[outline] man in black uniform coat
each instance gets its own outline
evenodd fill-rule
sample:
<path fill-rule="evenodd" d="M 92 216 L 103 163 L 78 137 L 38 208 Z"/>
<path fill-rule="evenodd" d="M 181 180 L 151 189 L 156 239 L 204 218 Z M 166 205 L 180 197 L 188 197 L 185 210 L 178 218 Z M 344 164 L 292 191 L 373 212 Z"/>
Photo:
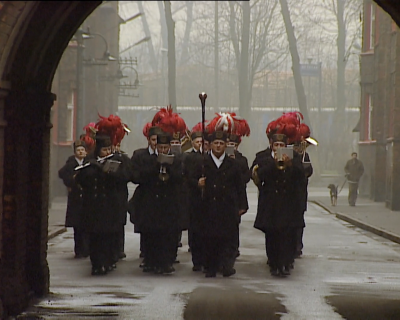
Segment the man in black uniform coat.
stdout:
<path fill-rule="evenodd" d="M 120 206 L 120 196 L 118 192 L 117 185 L 126 179 L 126 173 L 123 166 L 119 166 L 115 171 L 107 170 L 107 163 L 112 157 L 108 158 L 111 154 L 111 140 L 108 136 L 102 135 L 96 135 L 96 146 L 92 157 L 89 161 L 89 165 L 78 170 L 75 180 L 83 188 L 83 210 L 82 221 L 85 229 L 90 235 L 90 257 L 92 265 L 92 275 L 102 275 L 114 269 L 118 260 L 115 255 L 115 244 L 121 227 Z"/>
<path fill-rule="evenodd" d="M 248 211 L 248 205 L 246 192 L 244 184 L 241 178 L 239 163 L 228 157 L 225 152 L 227 137 L 227 133 L 222 131 L 215 131 L 211 136 L 211 153 L 205 157 L 204 170 L 204 178 L 202 167 L 198 166 L 196 172 L 196 176 L 199 188 L 203 188 L 202 195 L 202 199 L 203 211 L 200 218 L 201 219 L 205 249 L 205 262 L 207 269 L 206 277 L 214 277 L 221 266 L 224 277 L 228 277 L 236 273 L 235 269 L 233 268 L 237 252 L 237 247 L 235 241 L 239 226 L 240 216 Z"/>
<path fill-rule="evenodd" d="M 229 141 L 227 144 L 228 148 L 229 146 L 233 147 L 234 151 L 232 155 L 229 156 L 234 159 L 239 163 L 241 174 L 242 181 L 244 184 L 245 188 L 247 188 L 247 183 L 250 181 L 251 177 L 251 171 L 249 170 L 248 161 L 246 157 L 240 152 L 238 151 L 238 147 L 241 142 L 241 137 L 237 135 L 233 134 L 229 134 Z M 237 256 L 241 255 L 240 254 L 239 248 L 240 244 L 239 232 L 237 235 L 237 239 L 235 240 L 237 247 Z"/>
<path fill-rule="evenodd" d="M 289 269 L 294 260 L 294 229 L 302 226 L 302 199 L 301 195 L 304 178 L 304 174 L 300 157 L 295 151 L 292 159 L 283 153 L 282 162 L 278 164 L 277 153 L 279 148 L 286 146 L 287 139 L 284 134 L 274 134 L 272 137 L 272 149 L 259 153 L 256 158 L 258 167 L 257 171 L 257 175 L 259 191 L 257 214 L 254 227 L 264 232 L 266 239 L 266 251 L 268 258 L 271 274 L 277 276 L 284 276 L 290 274 Z"/>
<path fill-rule="evenodd" d="M 135 216 L 135 225 L 137 225 L 143 237 L 146 241 L 145 252 L 146 265 L 142 268 L 144 272 L 154 271 L 156 273 L 173 273 L 175 270 L 172 265 L 176 256 L 178 234 L 182 229 L 180 225 L 181 218 L 179 204 L 180 190 L 183 179 L 181 161 L 176 157 L 170 155 L 170 142 L 171 138 L 170 134 L 160 133 L 157 136 L 157 151 L 158 155 L 144 155 L 142 168 L 138 175 L 134 171 L 135 183 L 138 183 L 141 189 L 140 196 L 136 200 L 135 208 L 140 208 L 140 214 Z M 172 163 L 168 163 L 171 157 L 173 157 Z"/>
<path fill-rule="evenodd" d="M 118 235 L 118 239 L 116 244 L 117 250 L 118 259 L 122 259 L 126 257 L 124 250 L 125 238 L 125 226 L 127 221 L 128 203 L 128 196 L 129 194 L 127 185 L 133 178 L 132 164 L 130 159 L 125 152 L 120 149 L 120 142 L 114 147 L 114 159 L 121 162 L 121 166 L 123 166 L 126 174 L 125 180 L 120 180 L 117 185 L 118 191 L 121 198 L 120 200 L 121 218 L 121 227 L 120 231 Z"/>
<path fill-rule="evenodd" d="M 147 158 L 152 155 L 157 158 L 157 152 L 156 148 L 157 140 L 157 134 L 161 133 L 161 129 L 157 126 L 153 126 L 149 128 L 148 133 L 144 133 L 147 135 L 148 146 L 145 148 L 141 148 L 134 151 L 131 160 L 131 168 L 133 173 L 132 177 L 132 181 L 134 184 L 138 184 L 131 199 L 129 201 L 128 206 L 128 210 L 130 214 L 130 220 L 134 225 L 134 232 L 140 234 L 140 257 L 145 258 L 145 255 L 147 242 L 144 235 L 141 232 L 139 226 L 136 222 L 136 218 L 141 219 L 141 216 L 147 214 L 139 204 L 140 199 L 143 197 L 143 189 L 140 183 L 145 177 L 143 177 L 146 173 L 144 171 Z M 141 265 L 141 267 L 145 266 L 147 260 L 144 260 Z"/>
<path fill-rule="evenodd" d="M 313 173 L 313 168 L 310 159 L 309 155 L 306 151 L 306 147 L 307 143 L 306 141 L 294 141 L 294 151 L 298 152 L 301 158 L 305 176 L 304 183 L 302 189 L 302 212 L 303 222 L 304 226 L 297 228 L 296 232 L 295 253 L 295 258 L 302 256 L 303 242 L 303 236 L 305 224 L 304 215 L 305 211 L 307 211 L 308 189 L 308 183 L 309 179 Z"/>
<path fill-rule="evenodd" d="M 67 163 L 58 171 L 59 178 L 61 178 L 68 189 L 68 197 L 65 226 L 68 227 L 73 227 L 74 233 L 74 246 L 75 258 L 89 257 L 89 235 L 84 230 L 82 226 L 81 216 L 82 214 L 82 188 L 75 183 L 74 176 L 77 172 L 73 170 L 78 166 L 83 164 L 86 156 L 86 146 L 84 142 L 80 140 L 76 140 L 73 145 L 74 151 L 74 155 L 68 158 Z"/>
<path fill-rule="evenodd" d="M 202 141 L 202 131 L 192 131 L 191 135 L 192 145 L 192 149 L 187 155 L 184 165 L 184 175 L 188 188 L 188 199 L 189 201 L 188 208 L 190 219 L 188 233 L 189 246 L 192 257 L 193 271 L 202 271 L 204 264 L 204 251 L 203 240 L 201 236 L 202 232 L 201 223 L 200 225 L 199 217 L 201 217 L 201 192 L 197 185 L 197 180 L 194 176 L 196 167 L 200 165 L 203 159 L 203 154 L 201 149 Z"/>

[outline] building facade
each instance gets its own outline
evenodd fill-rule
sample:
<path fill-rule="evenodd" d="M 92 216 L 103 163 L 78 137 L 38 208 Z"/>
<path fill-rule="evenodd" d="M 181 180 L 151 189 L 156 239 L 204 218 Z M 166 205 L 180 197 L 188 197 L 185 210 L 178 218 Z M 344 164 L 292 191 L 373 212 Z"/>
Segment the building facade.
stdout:
<path fill-rule="evenodd" d="M 400 198 L 395 196 L 400 192 L 400 99 L 400 80 L 399 76 L 400 68 L 400 35 L 398 26 L 391 17 L 371 0 L 364 0 L 363 40 L 362 53 L 360 58 L 361 64 L 361 116 L 359 126 L 360 131 L 359 158 L 364 162 L 365 172 L 360 189 L 360 193 L 367 195 L 375 201 L 384 202 L 389 209 L 396 211 L 400 210 Z"/>
<path fill-rule="evenodd" d="M 58 171 L 65 163 L 68 157 L 73 154 L 72 144 L 74 140 L 79 139 L 79 135 L 84 133 L 83 126 L 91 122 L 95 122 L 99 119 L 98 115 L 107 116 L 114 114 L 118 111 L 118 81 L 116 77 L 119 66 L 119 26 L 122 21 L 118 14 L 118 2 L 109 1 L 96 9 L 80 27 L 83 32 L 82 47 L 76 36 L 72 38 L 62 57 L 53 80 L 52 91 L 56 94 L 57 98 L 52 108 L 52 120 L 53 126 L 51 142 L 50 198 L 66 195 L 66 188 L 58 177 Z"/>

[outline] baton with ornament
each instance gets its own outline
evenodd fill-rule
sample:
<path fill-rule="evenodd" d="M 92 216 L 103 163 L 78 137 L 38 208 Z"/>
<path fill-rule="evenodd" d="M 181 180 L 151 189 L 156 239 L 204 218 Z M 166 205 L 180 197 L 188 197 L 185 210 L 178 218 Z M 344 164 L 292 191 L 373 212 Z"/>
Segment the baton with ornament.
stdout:
<path fill-rule="evenodd" d="M 205 171 L 204 167 L 205 163 L 205 153 L 204 149 L 205 135 L 205 102 L 207 98 L 207 94 L 204 92 L 203 92 L 199 94 L 199 98 L 201 102 L 202 112 L 202 151 L 203 155 L 202 168 L 202 177 L 206 176 L 205 175 Z M 204 196 L 204 186 L 202 189 L 202 199 Z"/>

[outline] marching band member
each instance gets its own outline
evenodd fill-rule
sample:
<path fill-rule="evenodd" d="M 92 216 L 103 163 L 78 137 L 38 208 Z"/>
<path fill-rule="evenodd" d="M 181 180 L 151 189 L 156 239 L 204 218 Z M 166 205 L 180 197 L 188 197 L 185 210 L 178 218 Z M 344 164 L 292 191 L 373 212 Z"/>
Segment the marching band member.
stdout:
<path fill-rule="evenodd" d="M 258 153 L 252 167 L 258 166 L 256 170 L 259 193 L 257 212 L 254 227 L 264 232 L 265 236 L 266 249 L 271 275 L 276 276 L 286 276 L 290 274 L 290 267 L 293 263 L 294 259 L 294 253 L 295 229 L 302 226 L 302 192 L 304 176 L 304 172 L 301 162 L 300 156 L 294 152 L 292 156 L 282 152 L 287 145 L 288 139 L 292 139 L 297 131 L 297 126 L 300 124 L 297 113 L 283 114 L 283 116 L 269 124 L 267 128 L 267 136 L 271 137 L 272 143 L 270 148 L 262 152 Z"/>
<path fill-rule="evenodd" d="M 203 210 L 199 218 L 202 226 L 205 252 L 205 264 L 207 268 L 206 277 L 215 277 L 218 270 L 222 267 L 222 272 L 224 277 L 228 277 L 236 273 L 234 266 L 237 250 L 234 240 L 238 232 L 239 218 L 243 214 L 248 210 L 247 196 L 241 178 L 239 165 L 235 160 L 228 157 L 225 152 L 227 137 L 227 133 L 222 131 L 215 131 L 211 136 L 211 153 L 205 157 L 203 166 L 197 166 L 195 175 L 198 187 L 204 189 L 201 193 Z"/>
<path fill-rule="evenodd" d="M 89 256 L 89 237 L 83 228 L 81 219 L 82 213 L 82 189 L 75 181 L 73 176 L 77 173 L 73 170 L 78 166 L 83 164 L 86 156 L 86 145 L 82 140 L 78 140 L 73 143 L 74 156 L 68 158 L 67 163 L 58 171 L 59 178 L 61 178 L 68 189 L 68 195 L 66 216 L 65 225 L 67 227 L 73 227 L 74 233 L 74 246 L 75 258 L 85 258 Z"/>

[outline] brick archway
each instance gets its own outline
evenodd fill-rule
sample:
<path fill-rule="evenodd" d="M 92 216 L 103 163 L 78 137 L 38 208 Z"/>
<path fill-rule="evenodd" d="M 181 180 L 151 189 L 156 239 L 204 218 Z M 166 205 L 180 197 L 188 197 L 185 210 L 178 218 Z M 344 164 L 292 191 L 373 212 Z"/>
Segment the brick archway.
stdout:
<path fill-rule="evenodd" d="M 56 97 L 50 92 L 53 77 L 59 61 L 73 34 L 96 7 L 100 5 L 102 1 L 62 1 L 58 2 L 30 1 L 2 1 L 0 13 L 0 187 L 2 198 L 0 205 L 0 319 L 9 314 L 18 313 L 24 309 L 33 295 L 42 295 L 47 293 L 49 288 L 49 272 L 46 258 L 47 250 L 49 167 L 50 114 L 50 110 Z"/>
<path fill-rule="evenodd" d="M 49 166 L 50 110 L 55 97 L 50 91 L 51 85 L 55 71 L 68 42 L 78 28 L 93 10 L 100 5 L 102 1 L 0 1 L 0 20 L 0 192 L 1 196 L 0 207 L 0 318 L 22 311 L 27 305 L 31 296 L 47 294 L 49 287 L 49 272 L 46 258 L 47 248 Z M 376 0 L 392 17 L 400 26 L 400 8 L 395 0 Z"/>

